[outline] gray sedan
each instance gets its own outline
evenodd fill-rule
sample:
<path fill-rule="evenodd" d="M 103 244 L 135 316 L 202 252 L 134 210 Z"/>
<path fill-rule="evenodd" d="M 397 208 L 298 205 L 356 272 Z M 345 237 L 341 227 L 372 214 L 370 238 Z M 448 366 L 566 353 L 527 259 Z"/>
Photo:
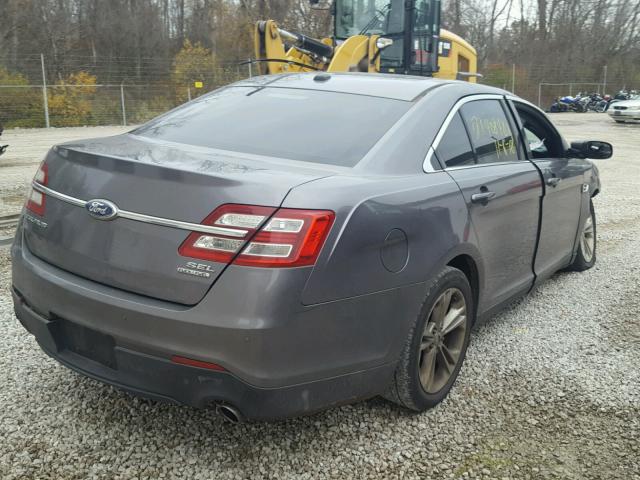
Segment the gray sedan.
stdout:
<path fill-rule="evenodd" d="M 50 151 L 35 176 L 13 248 L 13 295 L 17 317 L 50 356 L 75 371 L 138 394 L 200 407 L 214 407 L 229 420 L 282 418 L 379 395 L 418 412 L 436 405 L 449 393 L 462 365 L 472 328 L 561 269 L 586 270 L 596 262 L 596 220 L 591 199 L 601 190 L 597 168 L 587 158 L 610 158 L 611 144 L 589 141 L 567 144 L 541 110 L 505 91 L 468 83 L 401 76 L 360 74 L 296 74 L 248 79 L 208 94 L 124 135 L 58 145 Z"/>

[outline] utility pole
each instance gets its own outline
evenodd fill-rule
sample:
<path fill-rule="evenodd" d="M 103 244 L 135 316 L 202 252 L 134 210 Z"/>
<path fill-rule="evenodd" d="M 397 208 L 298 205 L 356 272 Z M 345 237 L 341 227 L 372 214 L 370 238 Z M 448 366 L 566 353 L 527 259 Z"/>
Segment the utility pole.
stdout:
<path fill-rule="evenodd" d="M 516 67 L 515 62 L 512 66 L 512 82 L 511 91 L 514 95 L 515 93 L 515 81 L 516 71 Z"/>
<path fill-rule="evenodd" d="M 604 67 L 604 71 L 603 88 L 603 95 L 607 94 L 606 93 L 607 77 L 607 73 L 608 67 L 606 64 Z"/>
<path fill-rule="evenodd" d="M 46 79 L 46 74 L 45 67 L 44 56 L 41 52 L 42 81 L 43 89 L 43 102 L 45 117 L 45 124 L 46 128 L 50 128 L 50 124 L 48 104 L 47 86 Z"/>

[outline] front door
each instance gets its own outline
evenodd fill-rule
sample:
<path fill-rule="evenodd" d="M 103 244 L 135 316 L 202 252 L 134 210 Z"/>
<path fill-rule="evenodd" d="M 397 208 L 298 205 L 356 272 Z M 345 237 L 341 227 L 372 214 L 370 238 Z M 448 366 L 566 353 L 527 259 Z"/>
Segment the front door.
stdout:
<path fill-rule="evenodd" d="M 534 266 L 536 275 L 542 280 L 570 264 L 573 255 L 583 203 L 583 192 L 584 176 L 587 170 L 585 162 L 579 159 L 564 158 L 564 147 L 561 137 L 545 116 L 532 107 L 521 102 L 514 101 L 513 104 L 520 120 L 529 156 L 540 170 L 543 177 L 545 191 L 542 208 L 542 218 L 539 244 Z"/>
<path fill-rule="evenodd" d="M 524 158 L 515 140 L 514 127 L 506 113 L 506 106 L 502 100 L 496 98 L 469 101 L 462 106 L 451 123 L 436 150 L 436 155 L 446 170 L 456 182 L 465 198 L 482 256 L 485 273 L 484 293 L 479 303 L 479 313 L 484 312 L 519 293 L 526 292 L 533 284 L 534 276 L 532 265 L 536 246 L 542 189 L 540 174 L 534 164 Z"/>

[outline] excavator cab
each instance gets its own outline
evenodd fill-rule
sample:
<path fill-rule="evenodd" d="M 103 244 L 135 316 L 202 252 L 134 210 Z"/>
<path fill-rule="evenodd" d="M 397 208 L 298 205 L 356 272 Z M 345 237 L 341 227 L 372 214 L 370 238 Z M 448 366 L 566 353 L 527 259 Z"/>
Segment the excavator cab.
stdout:
<path fill-rule="evenodd" d="M 381 39 L 389 39 L 380 53 L 380 71 L 388 73 L 401 73 L 430 76 L 438 71 L 437 54 L 440 19 L 440 0 L 336 0 L 334 5 L 335 37 L 338 42 L 343 41 L 354 35 L 379 35 Z"/>
<path fill-rule="evenodd" d="M 477 65 L 475 49 L 459 36 L 440 28 L 441 0 L 335 0 L 329 3 L 334 19 L 334 33 L 332 37 L 319 40 L 282 29 L 272 20 L 258 22 L 255 27 L 255 45 L 256 59 L 261 73 L 278 73 L 300 71 L 318 71 L 339 72 L 350 71 L 405 74 L 453 79 L 465 79 L 475 83 Z M 309 0 L 316 7 L 321 0 Z"/>

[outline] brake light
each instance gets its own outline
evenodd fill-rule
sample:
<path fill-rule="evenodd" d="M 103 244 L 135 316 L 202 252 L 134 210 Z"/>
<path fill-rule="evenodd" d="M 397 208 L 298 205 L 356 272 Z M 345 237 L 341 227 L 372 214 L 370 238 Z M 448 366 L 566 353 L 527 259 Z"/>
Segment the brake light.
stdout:
<path fill-rule="evenodd" d="M 178 250 L 181 255 L 200 259 L 227 263 L 232 262 L 237 265 L 263 267 L 293 267 L 313 265 L 317 259 L 335 218 L 334 212 L 322 210 L 279 209 L 242 205 L 224 205 L 212 213 L 202 224 L 222 227 L 237 231 L 243 231 L 247 233 L 240 238 L 216 234 L 191 233 Z"/>
<path fill-rule="evenodd" d="M 40 216 L 44 216 L 46 198 L 44 194 L 31 187 L 28 194 L 26 208 L 30 211 Z M 48 166 L 43 162 L 39 167 L 33 179 L 33 182 L 46 186 L 48 182 Z"/>

